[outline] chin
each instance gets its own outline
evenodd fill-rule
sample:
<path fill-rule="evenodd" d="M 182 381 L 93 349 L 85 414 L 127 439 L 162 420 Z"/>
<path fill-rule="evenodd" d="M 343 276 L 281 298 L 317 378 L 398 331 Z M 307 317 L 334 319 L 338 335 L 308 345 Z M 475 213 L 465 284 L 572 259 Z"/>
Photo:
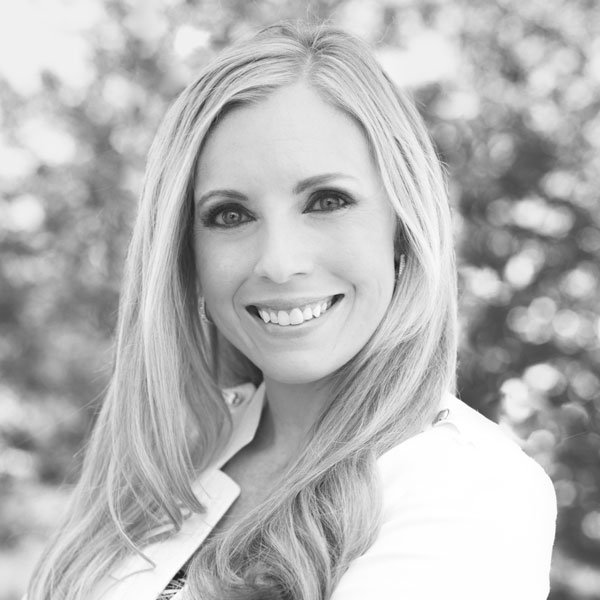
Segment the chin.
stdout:
<path fill-rule="evenodd" d="M 315 383 L 331 376 L 341 365 L 325 365 L 312 360 L 312 364 L 298 364 L 298 361 L 278 361 L 277 364 L 264 365 L 260 367 L 263 373 L 263 376 L 283 384 L 290 385 L 303 385 Z"/>

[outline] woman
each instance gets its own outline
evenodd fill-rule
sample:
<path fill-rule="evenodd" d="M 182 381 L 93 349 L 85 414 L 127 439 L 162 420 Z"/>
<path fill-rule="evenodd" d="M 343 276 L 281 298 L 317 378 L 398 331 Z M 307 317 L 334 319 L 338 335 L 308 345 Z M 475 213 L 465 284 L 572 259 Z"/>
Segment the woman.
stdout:
<path fill-rule="evenodd" d="M 314 599 L 546 598 L 556 501 L 548 477 L 492 424 L 453 396 L 456 362 L 456 282 L 449 207 L 440 166 L 416 109 L 392 86 L 365 45 L 341 31 L 273 26 L 225 52 L 181 94 L 166 117 L 151 149 L 143 194 L 127 262 L 121 306 L 114 373 L 66 519 L 42 559 L 29 589 L 28 600 L 145 598 Z"/>

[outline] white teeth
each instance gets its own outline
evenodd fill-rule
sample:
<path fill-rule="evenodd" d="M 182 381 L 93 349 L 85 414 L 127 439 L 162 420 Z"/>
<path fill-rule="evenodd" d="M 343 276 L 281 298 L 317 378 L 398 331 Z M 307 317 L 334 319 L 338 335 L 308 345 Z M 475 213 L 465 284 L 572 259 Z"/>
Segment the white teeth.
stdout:
<path fill-rule="evenodd" d="M 308 305 L 303 308 L 295 308 L 289 311 L 280 310 L 278 311 L 262 308 L 257 308 L 260 318 L 266 323 L 270 323 L 277 324 L 281 326 L 297 325 L 301 324 L 305 321 L 322 316 L 329 308 L 333 303 L 333 298 L 316 303 L 312 305 Z"/>

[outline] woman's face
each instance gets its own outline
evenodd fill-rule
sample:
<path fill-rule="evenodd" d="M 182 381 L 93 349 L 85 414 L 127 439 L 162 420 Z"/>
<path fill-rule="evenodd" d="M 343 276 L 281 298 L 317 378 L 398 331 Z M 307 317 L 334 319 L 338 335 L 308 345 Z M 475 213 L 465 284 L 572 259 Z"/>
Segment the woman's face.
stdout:
<path fill-rule="evenodd" d="M 325 102 L 305 84 L 296 84 L 276 91 L 260 103 L 237 108 L 228 113 L 209 135 L 199 159 L 195 193 L 196 210 L 195 249 L 200 286 L 211 319 L 224 336 L 271 379 L 292 384 L 315 382 L 329 376 L 353 357 L 366 344 L 387 310 L 394 288 L 394 239 L 396 216 L 387 199 L 365 137 L 358 125 L 347 115 Z"/>

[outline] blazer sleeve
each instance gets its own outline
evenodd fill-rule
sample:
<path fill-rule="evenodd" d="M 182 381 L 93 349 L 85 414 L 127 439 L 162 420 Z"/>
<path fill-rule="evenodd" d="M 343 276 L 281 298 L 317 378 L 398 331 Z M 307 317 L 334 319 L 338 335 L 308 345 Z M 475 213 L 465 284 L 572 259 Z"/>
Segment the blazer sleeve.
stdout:
<path fill-rule="evenodd" d="M 447 427 L 435 433 L 438 443 L 408 442 L 382 457 L 383 511 L 381 528 L 377 539 L 368 551 L 352 563 L 331 596 L 332 600 L 363 600 L 367 598 L 394 600 L 545 600 L 549 592 L 549 568 L 555 531 L 556 499 L 552 483 L 541 467 L 515 446 L 501 452 L 490 452 L 467 443 L 444 440 L 448 433 Z"/>

